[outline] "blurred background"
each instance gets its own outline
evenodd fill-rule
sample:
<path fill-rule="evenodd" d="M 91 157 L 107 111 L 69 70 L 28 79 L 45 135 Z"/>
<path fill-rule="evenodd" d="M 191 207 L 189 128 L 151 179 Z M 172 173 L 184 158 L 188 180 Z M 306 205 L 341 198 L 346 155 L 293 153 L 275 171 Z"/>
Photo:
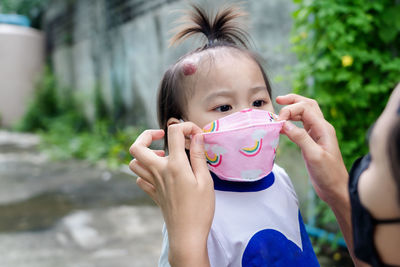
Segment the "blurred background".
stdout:
<path fill-rule="evenodd" d="M 157 128 L 156 111 L 157 86 L 166 68 L 185 53 L 199 46 L 195 41 L 184 42 L 181 46 L 169 48 L 168 43 L 179 10 L 187 7 L 187 1 L 168 0 L 0 0 L 0 266 L 156 266 L 160 252 L 162 219 L 160 211 L 135 184 L 135 178 L 127 166 L 131 158 L 127 150 L 144 128 Z M 335 126 L 346 166 L 350 167 L 354 160 L 367 152 L 366 132 L 382 111 L 391 92 L 400 79 L 400 0 L 371 1 L 367 0 L 269 0 L 263 1 L 249 0 L 240 2 L 249 15 L 246 22 L 253 41 L 252 47 L 265 61 L 265 69 L 271 81 L 274 96 L 293 92 L 314 98 L 318 101 L 327 120 Z M 286 169 L 294 183 L 305 221 L 321 266 L 353 266 L 332 212 L 316 196 L 310 185 L 301 154 L 297 147 L 282 136 L 277 157 L 277 163 Z M 222 4 L 236 1 L 198 1 L 212 12 Z"/>

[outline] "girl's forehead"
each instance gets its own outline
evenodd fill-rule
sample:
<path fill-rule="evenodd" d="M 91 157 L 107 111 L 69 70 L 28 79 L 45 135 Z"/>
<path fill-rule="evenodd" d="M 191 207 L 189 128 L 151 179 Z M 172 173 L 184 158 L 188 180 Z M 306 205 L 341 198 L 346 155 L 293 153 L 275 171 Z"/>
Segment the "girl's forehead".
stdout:
<path fill-rule="evenodd" d="M 235 48 L 227 47 L 217 47 L 193 53 L 187 56 L 179 63 L 178 67 L 182 73 L 186 76 L 190 76 L 194 74 L 199 70 L 202 70 L 206 68 L 209 70 L 210 66 L 213 66 L 210 63 L 214 64 L 219 62 L 224 59 L 234 59 L 240 55 L 243 56 L 244 52 L 239 50 Z"/>
<path fill-rule="evenodd" d="M 237 87 L 241 83 L 245 83 L 256 79 L 258 84 L 260 80 L 265 84 L 260 68 L 252 57 L 244 51 L 236 48 L 226 47 L 216 47 L 188 55 L 179 62 L 177 66 L 177 70 L 182 78 L 182 85 L 185 89 L 186 99 L 190 99 L 195 96 L 200 97 L 204 96 L 218 88 L 226 88 Z M 250 84 L 242 87 L 250 87 Z M 235 83 L 237 86 L 233 86 Z"/>

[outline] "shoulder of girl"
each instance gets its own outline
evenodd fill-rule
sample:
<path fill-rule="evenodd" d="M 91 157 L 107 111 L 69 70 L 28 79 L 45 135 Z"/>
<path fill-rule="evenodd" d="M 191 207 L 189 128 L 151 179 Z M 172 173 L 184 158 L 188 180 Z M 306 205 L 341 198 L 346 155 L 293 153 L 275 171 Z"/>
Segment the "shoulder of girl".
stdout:
<path fill-rule="evenodd" d="M 297 198 L 294 187 L 290 178 L 286 171 L 283 168 L 276 164 L 274 164 L 272 172 L 274 173 L 275 179 L 278 179 L 284 183 Z"/>
<path fill-rule="evenodd" d="M 272 171 L 273 172 L 275 176 L 285 176 L 289 178 L 289 177 L 285 170 L 277 164 L 275 163 L 274 163 Z"/>

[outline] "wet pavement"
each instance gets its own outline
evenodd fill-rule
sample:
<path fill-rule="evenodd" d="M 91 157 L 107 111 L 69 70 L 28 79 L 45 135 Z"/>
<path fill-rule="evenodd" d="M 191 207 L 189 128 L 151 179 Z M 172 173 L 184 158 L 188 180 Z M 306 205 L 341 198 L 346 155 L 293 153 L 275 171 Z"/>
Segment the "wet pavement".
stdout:
<path fill-rule="evenodd" d="M 135 178 L 129 174 L 129 170 L 113 171 L 81 161 L 53 162 L 37 151 L 38 136 L 18 134 L 0 131 L 0 267 L 45 267 L 49 266 L 66 267 L 72 266 L 77 267 L 108 266 L 123 267 L 128 266 L 139 267 L 156 266 L 160 252 L 162 220 L 161 212 L 152 202 L 135 184 Z"/>

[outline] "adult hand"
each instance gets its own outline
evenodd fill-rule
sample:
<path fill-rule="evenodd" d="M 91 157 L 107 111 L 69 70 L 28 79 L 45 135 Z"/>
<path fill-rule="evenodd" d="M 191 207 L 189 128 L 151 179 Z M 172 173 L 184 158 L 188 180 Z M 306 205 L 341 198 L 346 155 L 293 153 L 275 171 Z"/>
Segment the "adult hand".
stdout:
<path fill-rule="evenodd" d="M 299 146 L 306 164 L 311 181 L 316 192 L 320 198 L 326 202 L 332 208 L 341 229 L 354 264 L 358 267 L 367 267 L 369 265 L 357 259 L 354 254 L 353 247 L 353 240 L 351 218 L 351 209 L 348 188 L 348 174 L 342 159 L 337 140 L 335 130 L 332 125 L 325 120 L 317 102 L 314 100 L 294 94 L 290 94 L 285 96 L 280 96 L 275 99 L 278 104 L 287 105 L 281 109 L 279 116 L 279 120 L 285 120 L 302 121 L 304 128 L 300 128 L 288 121 L 285 122 L 282 132 L 291 140 Z"/>
<path fill-rule="evenodd" d="M 137 181 L 138 186 L 148 194 L 161 208 L 168 232 L 169 242 L 169 261 L 172 266 L 209 266 L 207 247 L 207 240 L 213 218 L 215 205 L 215 198 L 212 179 L 208 170 L 204 153 L 204 147 L 201 129 L 191 122 L 179 123 L 168 126 L 168 139 L 169 155 L 165 157 L 163 152 L 151 150 L 149 146 L 153 141 L 163 138 L 164 130 L 146 130 L 141 134 L 130 148 L 130 152 L 134 157 L 129 166 L 139 177 Z M 185 136 L 193 136 L 190 145 L 190 163 L 185 152 Z"/>
<path fill-rule="evenodd" d="M 282 96 L 277 96 L 276 103 L 283 105 L 287 105 L 280 110 L 279 117 L 280 120 L 302 121 L 304 128 L 300 128 L 288 121 L 285 122 L 282 132 L 291 140 L 299 146 L 302 152 L 314 189 L 320 198 L 329 204 L 341 197 L 346 197 L 348 193 L 348 174 L 344 164 L 339 148 L 335 131 L 332 125 L 325 120 L 316 100 L 293 94 Z"/>

